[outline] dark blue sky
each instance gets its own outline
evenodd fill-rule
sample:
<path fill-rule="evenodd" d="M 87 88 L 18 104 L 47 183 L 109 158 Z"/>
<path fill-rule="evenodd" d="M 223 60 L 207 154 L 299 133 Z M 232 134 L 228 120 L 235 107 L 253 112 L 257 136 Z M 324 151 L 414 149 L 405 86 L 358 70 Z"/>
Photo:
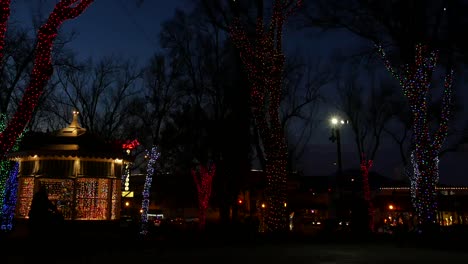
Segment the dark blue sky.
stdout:
<path fill-rule="evenodd" d="M 85 13 L 76 19 L 65 23 L 62 28 L 66 33 L 75 30 L 78 34 L 76 38 L 69 46 L 82 58 L 116 55 L 136 60 L 140 64 L 144 64 L 157 48 L 157 35 L 160 29 L 160 24 L 173 16 L 175 8 L 184 8 L 192 2 L 185 0 L 146 0 L 139 6 L 135 3 L 139 0 L 96 0 Z M 319 34 L 315 31 L 305 31 L 297 32 L 287 28 L 285 39 L 290 39 L 284 44 L 288 51 L 299 49 L 304 54 L 314 59 L 320 58 L 327 61 L 337 49 L 346 52 L 357 45 L 360 39 L 348 33 L 338 32 L 326 34 Z M 329 141 L 330 128 L 325 121 L 335 110 L 329 106 L 321 107 L 320 115 L 324 121 L 318 125 L 309 148 L 304 155 L 303 163 L 303 170 L 306 175 L 322 175 L 332 173 L 337 169 L 334 165 L 336 158 L 336 145 Z M 447 183 L 468 185 L 468 179 L 465 175 L 468 170 L 468 152 L 456 154 L 449 154 L 441 158 L 441 181 Z M 57 0 L 15 0 L 13 4 L 12 16 L 9 20 L 26 25 L 30 25 L 31 15 L 40 11 L 45 16 L 51 11 Z M 400 159 L 394 146 L 390 144 L 384 144 L 375 161 L 375 169 L 384 175 L 391 176 L 397 175 Z M 358 164 L 358 155 L 355 150 L 352 132 L 344 127 L 343 134 L 343 162 L 344 168 L 356 168 Z M 335 87 L 327 87 L 327 94 L 333 94 Z"/>
<path fill-rule="evenodd" d="M 176 7 L 182 7 L 186 6 L 188 1 L 184 0 L 145 0 L 141 5 L 137 5 L 138 0 L 96 0 L 81 16 L 76 19 L 65 22 L 62 28 L 63 31 L 68 32 L 74 29 L 78 35 L 76 38 L 69 46 L 84 57 L 94 57 L 115 55 L 122 56 L 138 60 L 139 62 L 144 63 L 153 53 L 157 44 L 157 35 L 160 29 L 160 24 L 173 16 Z M 11 20 L 30 24 L 31 18 L 31 14 L 36 14 L 39 10 L 45 17 L 51 11 L 57 0 L 15 0 L 12 5 Z"/>

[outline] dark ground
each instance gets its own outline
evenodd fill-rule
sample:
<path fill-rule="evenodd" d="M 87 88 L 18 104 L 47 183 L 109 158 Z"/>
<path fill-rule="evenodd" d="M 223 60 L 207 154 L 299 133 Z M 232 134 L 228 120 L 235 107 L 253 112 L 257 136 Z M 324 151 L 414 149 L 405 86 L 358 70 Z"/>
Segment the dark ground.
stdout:
<path fill-rule="evenodd" d="M 435 241 L 389 237 L 385 238 L 369 237 L 365 238 L 345 236 L 341 237 L 324 236 L 306 237 L 289 235 L 281 238 L 272 239 L 240 231 L 233 228 L 225 231 L 215 230 L 202 236 L 198 234 L 172 231 L 165 234 L 152 235 L 144 238 L 137 236 L 136 229 L 97 224 L 93 225 L 89 224 L 84 226 L 70 225 L 46 236 L 35 239 L 30 237 L 24 225 L 17 225 L 14 231 L 0 237 L 1 264 L 6 263 L 141 263 L 141 261 L 159 263 L 213 263 L 220 262 L 224 264 L 233 263 L 319 263 L 323 264 L 342 263 L 414 263 L 468 263 L 468 254 L 464 250 L 466 244 L 461 240 L 442 238 L 431 238 Z"/>

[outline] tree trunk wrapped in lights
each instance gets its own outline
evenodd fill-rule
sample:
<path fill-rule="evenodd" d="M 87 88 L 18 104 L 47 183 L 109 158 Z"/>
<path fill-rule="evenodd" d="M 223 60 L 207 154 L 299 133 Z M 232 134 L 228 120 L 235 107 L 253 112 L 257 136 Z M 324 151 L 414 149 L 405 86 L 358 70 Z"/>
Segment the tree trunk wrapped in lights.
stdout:
<path fill-rule="evenodd" d="M 199 227 L 202 231 L 205 227 L 206 223 L 206 212 L 209 206 L 209 201 L 211 196 L 212 186 L 212 181 L 214 176 L 216 172 L 216 167 L 214 163 L 207 167 L 200 165 L 190 171 L 192 175 L 197 188 L 198 199 L 199 209 Z"/>
<path fill-rule="evenodd" d="M 2 195 L 1 199 L 3 200 L 0 207 L 0 230 L 5 231 L 11 231 L 13 227 L 15 211 L 16 207 L 17 196 L 18 184 L 18 177 L 19 163 L 14 161 L 1 161 L 0 164 L 1 167 L 0 170 L 2 174 L 7 170 L 8 174 L 7 179 L 5 183 L 5 189 Z"/>
<path fill-rule="evenodd" d="M 146 154 L 146 158 L 148 158 L 147 168 L 146 169 L 147 173 L 146 176 L 143 190 L 142 195 L 143 197 L 142 202 L 141 225 L 141 229 L 140 234 L 144 235 L 148 235 L 148 214 L 150 202 L 150 193 L 152 184 L 152 180 L 155 172 L 156 162 L 160 155 L 156 146 L 153 146 L 150 151 L 147 150 Z"/>
<path fill-rule="evenodd" d="M 63 22 L 77 17 L 82 14 L 87 7 L 94 1 L 92 0 L 60 0 L 57 4 L 45 23 L 39 28 L 35 50 L 35 57 L 32 71 L 29 83 L 26 87 L 22 98 L 13 116 L 5 130 L 0 135 L 0 157 L 4 157 L 13 146 L 27 124 L 30 120 L 41 95 L 46 84 L 49 80 L 53 72 L 51 53 L 54 39 L 56 39 L 58 30 Z M 0 0 L 0 54 L 3 54 L 5 32 L 10 11 L 10 1 Z M 3 55 L 0 55 L 0 61 L 3 62 Z"/>
<path fill-rule="evenodd" d="M 261 10 L 257 19 L 254 39 L 249 39 L 247 32 L 242 26 L 239 18 L 235 19 L 230 29 L 230 34 L 240 53 L 241 59 L 245 67 L 251 88 L 250 93 L 254 119 L 259 129 L 259 134 L 262 141 L 264 154 L 266 159 L 265 170 L 267 186 L 265 192 L 266 203 L 265 221 L 267 231 L 272 232 L 287 230 L 288 222 L 285 205 L 286 201 L 287 157 L 287 148 L 279 116 L 280 99 L 282 91 L 282 76 L 285 60 L 282 48 L 282 31 L 285 20 L 303 1 L 299 0 L 293 7 L 289 7 L 293 1 L 274 0 L 270 24 L 266 27 Z"/>
<path fill-rule="evenodd" d="M 430 225 L 436 223 L 437 211 L 437 199 L 436 186 L 439 180 L 438 169 L 438 156 L 443 143 L 447 137 L 448 129 L 448 124 L 451 113 L 453 71 L 451 68 L 445 77 L 440 122 L 436 132 L 431 135 L 431 127 L 428 119 L 430 99 L 429 89 L 431 84 L 432 75 L 436 67 L 437 57 L 437 52 L 429 50 L 427 46 L 419 44 L 416 47 L 415 61 L 411 64 L 405 65 L 401 71 L 394 69 L 386 56 L 385 51 L 378 45 L 378 52 L 383 59 L 386 67 L 399 82 L 408 101 L 412 114 L 412 125 L 414 149 L 412 154 L 412 158 L 414 169 L 414 174 L 412 178 L 412 189 L 414 189 L 415 201 L 414 205 L 419 218 L 419 222 L 423 225 Z"/>
<path fill-rule="evenodd" d="M 0 230 L 10 231 L 13 226 L 13 219 L 16 206 L 18 180 L 17 176 L 19 163 L 14 161 L 6 160 L 0 160 Z M 4 130 L 6 126 L 6 119 L 7 119 L 5 114 L 0 114 L 0 132 Z M 16 144 L 12 147 L 13 152 L 18 150 L 19 143 L 24 133 L 18 137 Z"/>
<path fill-rule="evenodd" d="M 360 167 L 362 179 L 363 189 L 363 193 L 364 199 L 366 203 L 368 215 L 368 227 L 371 232 L 375 231 L 374 230 L 374 209 L 372 201 L 371 196 L 369 181 L 369 171 L 373 164 L 373 160 L 368 160 L 366 159 L 364 153 L 362 156 Z"/>

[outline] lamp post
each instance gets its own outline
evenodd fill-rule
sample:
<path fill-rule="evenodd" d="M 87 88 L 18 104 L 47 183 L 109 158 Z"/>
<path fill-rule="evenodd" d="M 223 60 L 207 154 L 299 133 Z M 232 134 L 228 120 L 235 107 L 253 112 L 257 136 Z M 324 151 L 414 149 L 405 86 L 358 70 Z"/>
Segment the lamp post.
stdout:
<path fill-rule="evenodd" d="M 348 122 L 337 117 L 331 117 L 330 122 L 332 129 L 332 133 L 329 140 L 333 142 L 336 142 L 337 146 L 337 158 L 336 162 L 337 168 L 337 173 L 335 177 L 335 189 L 332 195 L 332 204 L 330 214 L 332 219 L 337 217 L 337 203 L 341 198 L 341 191 L 339 187 L 339 183 L 338 182 L 341 177 L 342 173 L 342 163 L 341 146 L 340 127 L 344 124 Z"/>
<path fill-rule="evenodd" d="M 340 127 L 344 124 L 348 122 L 346 120 L 340 119 L 336 117 L 332 117 L 330 120 L 332 127 L 332 134 L 329 139 L 333 142 L 337 142 L 337 174 L 341 176 L 342 170 L 342 161 L 341 148 Z"/>

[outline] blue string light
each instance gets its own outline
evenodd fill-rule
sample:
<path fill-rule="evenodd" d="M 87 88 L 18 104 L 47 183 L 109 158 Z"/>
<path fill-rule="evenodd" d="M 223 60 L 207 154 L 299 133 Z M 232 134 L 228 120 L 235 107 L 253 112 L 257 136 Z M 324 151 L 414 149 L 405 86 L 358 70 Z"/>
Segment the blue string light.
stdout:
<path fill-rule="evenodd" d="M 156 162 L 160 155 L 158 151 L 156 146 L 152 146 L 151 151 L 147 151 L 147 157 L 149 158 L 147 166 L 147 173 L 144 186 L 143 193 L 142 207 L 141 222 L 141 229 L 140 233 L 144 235 L 148 234 L 148 211 L 150 202 L 149 198 L 153 175 L 154 175 L 155 167 Z"/>
<path fill-rule="evenodd" d="M 19 162 L 12 162 L 12 168 L 9 177 L 6 183 L 6 187 L 1 215 L 1 221 L 0 230 L 10 231 L 13 227 L 13 221 L 15 213 L 16 206 L 17 200 L 18 180 Z"/>

